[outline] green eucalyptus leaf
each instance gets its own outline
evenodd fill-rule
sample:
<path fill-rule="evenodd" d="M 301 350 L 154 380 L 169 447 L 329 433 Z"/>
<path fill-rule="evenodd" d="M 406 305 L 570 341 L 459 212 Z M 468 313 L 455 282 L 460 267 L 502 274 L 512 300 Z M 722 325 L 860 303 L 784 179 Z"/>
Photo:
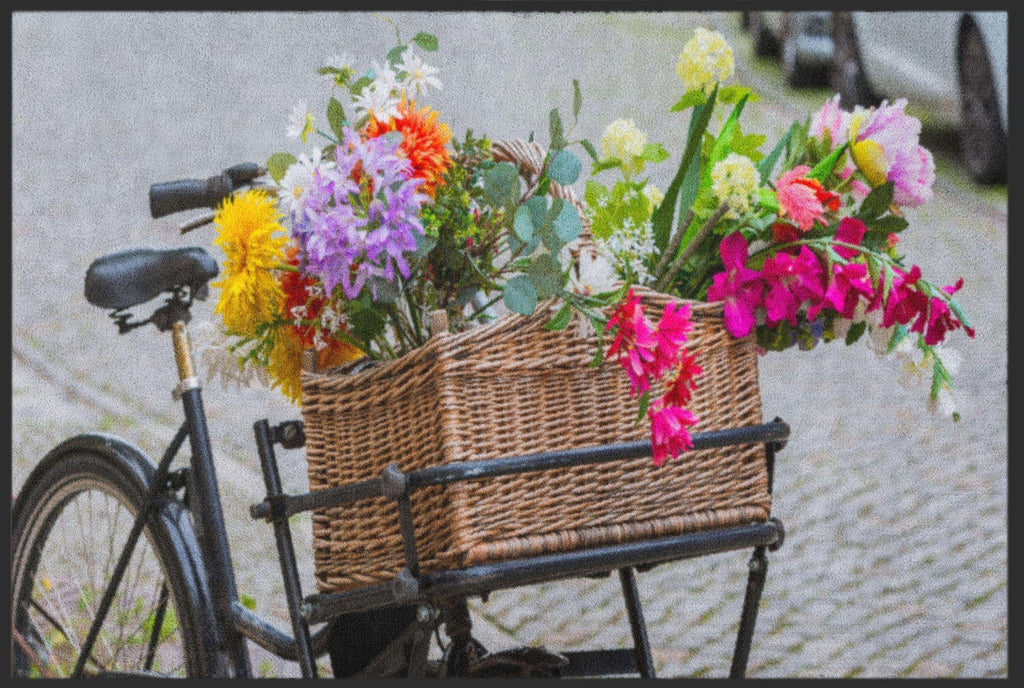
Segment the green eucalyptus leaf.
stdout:
<path fill-rule="evenodd" d="M 434 52 L 438 50 L 439 45 L 438 38 L 432 34 L 424 32 L 419 32 L 413 37 L 412 41 L 415 42 L 418 47 L 428 52 Z"/>
<path fill-rule="evenodd" d="M 556 236 L 564 243 L 569 243 L 578 237 L 582 230 L 582 223 L 576 207 L 572 203 L 564 202 L 558 214 L 554 220 L 554 228 Z"/>
<path fill-rule="evenodd" d="M 346 116 L 342 105 L 336 98 L 331 97 L 328 103 L 327 110 L 327 115 L 329 126 L 339 141 L 343 140 L 344 134 L 343 130 L 346 122 Z"/>
<path fill-rule="evenodd" d="M 564 274 L 557 260 L 550 253 L 543 253 L 533 260 L 528 271 L 529 276 L 534 286 L 537 299 L 543 300 L 560 292 L 565 283 Z"/>
<path fill-rule="evenodd" d="M 516 167 L 510 162 L 501 162 L 484 171 L 482 177 L 484 185 L 484 199 L 494 208 L 509 207 L 518 200 L 519 190 L 519 177 Z"/>
<path fill-rule="evenodd" d="M 266 165 L 268 172 L 274 181 L 280 183 L 288 169 L 291 165 L 297 162 L 296 157 L 289 153 L 275 153 L 269 157 Z"/>
<path fill-rule="evenodd" d="M 547 172 L 552 181 L 564 186 L 574 183 L 578 178 L 582 168 L 582 164 L 578 157 L 570 151 L 566 150 L 559 150 L 549 164 Z"/>
<path fill-rule="evenodd" d="M 513 312 L 528 316 L 534 312 L 538 301 L 537 291 L 530 277 L 526 275 L 517 275 L 507 281 L 503 290 L 503 300 L 506 306 Z"/>
<path fill-rule="evenodd" d="M 513 228 L 516 237 L 525 243 L 530 241 L 533 237 L 535 232 L 543 225 L 548 203 L 544 197 L 533 197 L 517 209 L 514 217 Z"/>

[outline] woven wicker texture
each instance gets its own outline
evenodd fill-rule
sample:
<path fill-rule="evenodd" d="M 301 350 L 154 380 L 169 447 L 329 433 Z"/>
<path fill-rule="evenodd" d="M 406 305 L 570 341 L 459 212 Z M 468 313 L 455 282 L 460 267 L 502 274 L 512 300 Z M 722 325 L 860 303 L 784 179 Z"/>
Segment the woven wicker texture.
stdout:
<path fill-rule="evenodd" d="M 385 362 L 353 375 L 338 371 L 303 373 L 302 411 L 306 428 L 310 488 L 315 490 L 378 477 L 392 461 L 405 471 L 441 464 L 638 440 L 650 437 L 647 424 L 636 425 L 637 401 L 629 397 L 629 380 L 614 361 L 596 368 L 589 367 L 599 341 L 594 333 L 583 336 L 575 324 L 560 332 L 542 329 L 553 314 L 546 303 L 530 318 L 512 314 L 466 332 L 433 336 L 425 346 L 398 360 Z M 413 493 L 412 506 L 422 570 L 429 571 L 767 520 L 770 506 L 764 448 L 753 445 L 689 452 L 657 469 L 648 458 L 439 486 Z M 384 498 L 313 511 L 314 559 L 319 591 L 334 592 L 389 580 L 404 566 L 396 506 Z M 690 302 L 693 324 L 688 343 L 704 370 L 690 407 L 701 419 L 693 432 L 760 424 L 762 418 L 753 339 L 734 340 L 724 329 L 721 304 Z M 649 316 L 656 321 L 669 297 L 640 289 Z M 557 192 L 579 205 L 570 188 Z"/>

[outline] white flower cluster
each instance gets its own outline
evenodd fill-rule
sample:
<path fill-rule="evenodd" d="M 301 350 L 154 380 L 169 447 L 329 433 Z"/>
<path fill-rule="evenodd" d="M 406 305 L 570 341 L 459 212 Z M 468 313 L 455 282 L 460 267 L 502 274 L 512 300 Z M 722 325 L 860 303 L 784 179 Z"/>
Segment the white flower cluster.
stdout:
<path fill-rule="evenodd" d="M 318 170 L 334 168 L 335 162 L 322 159 L 322 153 L 320 149 L 313 149 L 309 155 L 303 154 L 299 155 L 296 162 L 289 166 L 279 183 L 278 194 L 279 207 L 285 214 L 291 214 L 299 209 L 313 185 L 314 177 Z"/>
<path fill-rule="evenodd" d="M 190 337 L 197 360 L 207 382 L 211 383 L 216 382 L 226 389 L 238 389 L 251 386 L 255 380 L 262 386 L 269 386 L 271 381 L 266 369 L 242 358 L 231 350 L 231 339 L 222 329 L 212 322 L 204 321 L 194 324 L 190 329 Z"/>
<path fill-rule="evenodd" d="M 644 259 L 653 255 L 655 249 L 652 226 L 649 220 L 638 225 L 628 218 L 619 229 L 611 234 L 607 239 L 594 239 L 599 253 L 609 257 L 616 272 L 620 275 L 632 272 L 641 284 L 649 282 L 652 277 Z"/>
<path fill-rule="evenodd" d="M 362 92 L 353 98 L 353 105 L 358 117 L 371 113 L 375 117 L 382 120 L 390 117 L 401 118 L 398 107 L 404 95 L 412 93 L 418 94 L 430 87 L 440 90 L 442 85 L 435 75 L 439 70 L 425 63 L 409 48 L 403 52 L 403 61 L 393 70 L 387 65 L 382 66 L 374 65 L 375 78 Z"/>
<path fill-rule="evenodd" d="M 844 338 L 853 323 L 867 321 L 868 329 L 864 336 L 866 344 L 879 358 L 890 361 L 896 365 L 896 378 L 901 386 L 912 391 L 931 390 L 934 363 L 933 356 L 937 356 L 950 376 L 956 376 L 962 362 L 962 356 L 958 350 L 939 345 L 931 347 L 935 354 L 918 346 L 916 337 L 913 333 L 905 337 L 887 354 L 887 350 L 892 337 L 894 327 L 881 327 L 882 311 L 865 312 L 863 299 L 858 305 L 852 320 L 838 319 L 832 327 L 838 338 Z M 958 412 L 954 391 L 943 385 L 934 400 L 929 395 L 928 410 L 944 417 L 951 417 Z"/>

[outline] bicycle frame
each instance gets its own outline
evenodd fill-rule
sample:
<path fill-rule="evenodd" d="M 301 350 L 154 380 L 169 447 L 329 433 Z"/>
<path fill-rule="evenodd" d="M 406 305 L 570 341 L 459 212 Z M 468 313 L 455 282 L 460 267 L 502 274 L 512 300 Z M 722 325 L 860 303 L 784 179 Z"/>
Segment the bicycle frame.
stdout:
<path fill-rule="evenodd" d="M 392 463 L 379 478 L 299 495 L 283 494 L 273 446 L 303 447 L 302 421 L 288 421 L 272 427 L 265 419 L 254 422 L 254 433 L 268 497 L 250 508 L 251 518 L 270 522 L 274 529 L 293 635 L 287 635 L 243 606 L 239 600 L 199 381 L 194 371 L 187 329 L 188 304 L 178 304 L 181 310 L 171 325 L 179 382 L 173 393 L 182 402 L 185 419 L 161 459 L 151 484 L 147 507 L 138 514 L 84 644 L 73 677 L 80 676 L 145 523 L 161 493 L 184 485 L 203 568 L 216 623 L 212 633 L 218 652 L 226 655 L 225 675 L 252 677 L 246 638 L 284 659 L 298 661 L 303 677 L 317 677 L 315 657 L 325 651 L 327 627 L 312 635 L 308 625 L 328 621 L 346 613 L 397 605 L 420 603 L 409 677 L 423 676 L 437 607 L 441 601 L 551 580 L 618 570 L 634 642 L 633 650 L 601 650 L 564 653 L 571 660 L 565 675 L 603 675 L 634 672 L 653 678 L 654 670 L 633 568 L 752 546 L 754 550 L 730 677 L 743 677 L 767 565 L 765 549 L 778 549 L 785 535 L 778 519 L 725 529 L 540 556 L 455 570 L 421 573 L 410 504 L 410 493 L 424 487 L 533 471 L 640 458 L 651 454 L 649 441 L 443 465 L 403 473 Z M 295 514 L 381 495 L 397 502 L 406 566 L 391 581 L 348 592 L 303 597 L 287 518 Z M 693 434 L 694 449 L 761 443 L 766 445 L 769 493 L 771 488 L 775 452 L 785 445 L 790 428 L 777 418 L 768 424 Z M 188 437 L 191 454 L 189 467 L 171 474 L 169 466 Z"/>

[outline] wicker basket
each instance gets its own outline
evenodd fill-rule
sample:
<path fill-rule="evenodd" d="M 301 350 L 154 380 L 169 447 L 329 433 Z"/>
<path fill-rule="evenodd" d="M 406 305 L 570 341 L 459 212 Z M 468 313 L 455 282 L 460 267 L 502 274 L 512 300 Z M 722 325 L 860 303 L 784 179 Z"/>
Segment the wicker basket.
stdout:
<path fill-rule="evenodd" d="M 598 344 L 594 332 L 585 337 L 573 326 L 559 332 L 542 329 L 552 314 L 543 307 L 532 316 L 509 315 L 466 332 L 433 336 L 420 350 L 351 375 L 340 371 L 302 374 L 302 399 L 310 488 L 316 490 L 374 478 L 392 461 L 406 471 L 442 464 L 640 440 L 650 436 L 648 427 L 636 424 L 637 407 L 626 376 L 612 360 L 596 368 L 588 367 Z M 688 452 L 656 469 L 649 458 L 516 475 L 428 488 L 412 493 L 412 511 L 423 572 L 762 521 L 769 517 L 770 501 L 763 444 Z M 381 497 L 313 512 L 315 576 L 321 593 L 336 592 L 389 580 L 405 565 L 395 503 Z M 704 371 L 690 407 L 701 418 L 693 432 L 755 425 L 762 422 L 754 339 L 735 340 L 724 328 L 722 305 L 691 302 L 693 326 L 688 344 Z M 639 289 L 650 316 L 656 320 L 669 297 Z"/>

